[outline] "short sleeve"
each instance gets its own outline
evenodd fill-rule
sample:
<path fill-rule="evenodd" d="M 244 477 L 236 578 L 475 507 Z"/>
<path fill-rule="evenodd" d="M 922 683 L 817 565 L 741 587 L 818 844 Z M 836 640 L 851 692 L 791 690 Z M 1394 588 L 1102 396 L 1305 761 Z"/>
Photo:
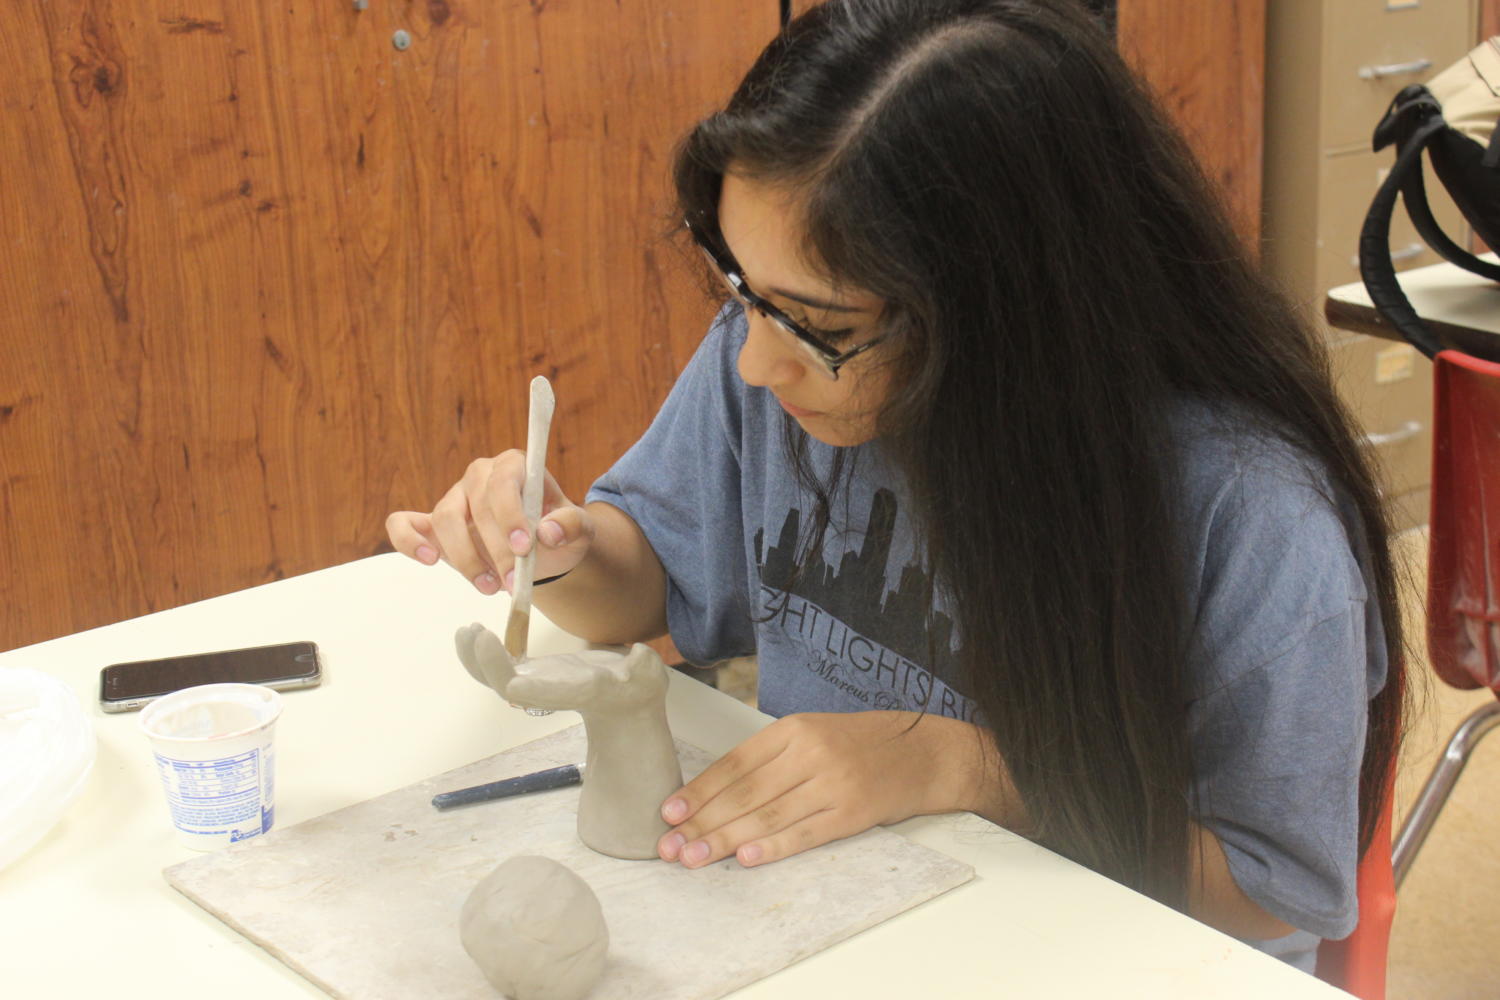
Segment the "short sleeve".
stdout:
<path fill-rule="evenodd" d="M 741 388 L 733 367 L 736 341 L 732 321 L 739 311 L 728 307 L 721 312 L 645 434 L 590 489 L 587 500 L 608 502 L 630 516 L 642 531 L 667 572 L 667 622 L 675 645 L 689 661 L 702 664 L 754 652 L 755 643 L 747 590 L 747 552 L 744 540 L 741 488 Z"/>
<path fill-rule="evenodd" d="M 1369 697 L 1384 679 L 1384 641 L 1376 617 L 1367 616 L 1368 589 L 1357 534 L 1305 460 L 1279 448 L 1252 458 L 1224 481 L 1202 518 L 1191 655 L 1195 692 L 1189 716 L 1195 772 L 1194 814 L 1221 841 L 1236 883 L 1252 899 L 1277 918 L 1325 938 L 1346 936 L 1357 922 L 1358 789 Z"/>
<path fill-rule="evenodd" d="M 1239 681 L 1200 700 L 1191 711 L 1197 740 L 1197 818 L 1220 839 L 1236 882 L 1247 895 L 1274 916 L 1326 938 L 1342 938 L 1352 931 L 1357 918 L 1355 901 L 1358 825 L 1358 779 L 1364 744 L 1366 706 L 1363 676 L 1341 678 L 1334 673 L 1351 648 L 1363 646 L 1361 615 L 1351 610 L 1310 626 L 1300 642 Z"/>

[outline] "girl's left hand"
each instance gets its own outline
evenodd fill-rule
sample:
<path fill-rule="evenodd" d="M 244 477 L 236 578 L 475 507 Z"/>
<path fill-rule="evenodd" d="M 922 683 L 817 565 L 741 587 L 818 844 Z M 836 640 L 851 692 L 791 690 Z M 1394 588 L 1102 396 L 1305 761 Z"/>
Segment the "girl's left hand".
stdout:
<path fill-rule="evenodd" d="M 869 711 L 852 713 L 790 715 L 777 720 L 732 750 L 664 802 L 661 816 L 675 827 L 657 842 L 660 857 L 695 869 L 734 854 L 743 866 L 762 864 L 915 815 L 975 808 L 974 787 L 983 744 L 978 727 L 944 717 L 899 711 Z"/>

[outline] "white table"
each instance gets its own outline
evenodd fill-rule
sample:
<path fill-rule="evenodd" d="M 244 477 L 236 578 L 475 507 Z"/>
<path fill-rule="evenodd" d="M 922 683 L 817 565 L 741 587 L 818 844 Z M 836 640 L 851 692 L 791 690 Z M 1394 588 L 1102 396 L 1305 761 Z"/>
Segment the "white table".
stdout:
<path fill-rule="evenodd" d="M 1494 357 L 1500 350 L 1500 285 L 1450 263 L 1445 262 L 1400 272 L 1398 280 L 1412 307 L 1441 341 L 1482 357 Z M 1362 282 L 1355 282 L 1329 289 L 1324 304 L 1325 317 L 1334 328 L 1395 340 L 1403 340 L 1402 336 L 1379 314 Z M 1498 263 L 1495 253 L 1482 255 L 1490 263 Z"/>
<path fill-rule="evenodd" d="M 451 653 L 455 628 L 476 619 L 501 628 L 506 599 L 481 597 L 455 574 L 388 554 L 0 654 L 0 667 L 29 666 L 66 680 L 94 718 L 100 751 L 88 786 L 57 827 L 36 847 L 0 874 L 0 994 L 14 999 L 90 997 L 208 997 L 229 1000 L 325 996 L 316 988 L 168 886 L 160 869 L 195 855 L 174 841 L 162 792 L 135 714 L 107 715 L 96 708 L 98 670 L 110 662 L 300 639 L 319 642 L 327 674 L 320 688 L 287 693 L 277 735 L 277 824 L 286 826 L 378 795 L 576 723 L 573 712 L 530 718 L 474 683 Z M 895 831 L 976 866 L 976 880 L 738 992 L 736 998 L 973 996 L 1190 998 L 1347 997 L 1320 982 L 971 815 L 906 820 Z M 770 719 L 688 677 L 673 674 L 668 706 L 675 735 L 716 753 L 727 750 Z M 576 641 L 544 621 L 534 626 L 533 651 L 575 648 Z"/>

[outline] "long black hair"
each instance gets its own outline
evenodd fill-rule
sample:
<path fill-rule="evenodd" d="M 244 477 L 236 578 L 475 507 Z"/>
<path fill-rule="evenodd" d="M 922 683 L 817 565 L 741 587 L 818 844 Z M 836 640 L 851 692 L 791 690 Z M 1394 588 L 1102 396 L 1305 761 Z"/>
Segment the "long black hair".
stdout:
<path fill-rule="evenodd" d="M 1191 774 L 1184 549 L 1174 530 L 1170 416 L 1186 397 L 1203 398 L 1248 418 L 1316 461 L 1357 512 L 1389 646 L 1388 685 L 1372 703 L 1360 794 L 1362 852 L 1373 833 L 1394 759 L 1403 696 L 1400 621 L 1378 487 L 1331 384 L 1324 351 L 1283 297 L 1261 277 L 1180 138 L 1092 17 L 1073 0 L 834 0 L 797 18 L 760 56 L 724 110 L 702 121 L 680 145 L 674 172 L 682 212 L 701 221 L 715 218 L 722 177 L 728 170 L 796 192 L 809 254 L 833 278 L 884 297 L 896 391 L 879 413 L 879 446 L 897 468 L 935 580 L 958 622 L 963 687 L 973 696 L 1042 843 L 1179 908 L 1187 899 Z"/>

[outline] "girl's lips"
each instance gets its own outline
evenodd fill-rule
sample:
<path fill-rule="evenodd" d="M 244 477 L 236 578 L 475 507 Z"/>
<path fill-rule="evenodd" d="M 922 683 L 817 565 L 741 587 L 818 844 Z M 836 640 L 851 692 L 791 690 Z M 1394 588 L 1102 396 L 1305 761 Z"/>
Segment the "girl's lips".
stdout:
<path fill-rule="evenodd" d="M 821 416 L 820 412 L 803 409 L 790 404 L 778 396 L 777 401 L 789 414 L 795 418 L 803 418 L 803 419 Z"/>

